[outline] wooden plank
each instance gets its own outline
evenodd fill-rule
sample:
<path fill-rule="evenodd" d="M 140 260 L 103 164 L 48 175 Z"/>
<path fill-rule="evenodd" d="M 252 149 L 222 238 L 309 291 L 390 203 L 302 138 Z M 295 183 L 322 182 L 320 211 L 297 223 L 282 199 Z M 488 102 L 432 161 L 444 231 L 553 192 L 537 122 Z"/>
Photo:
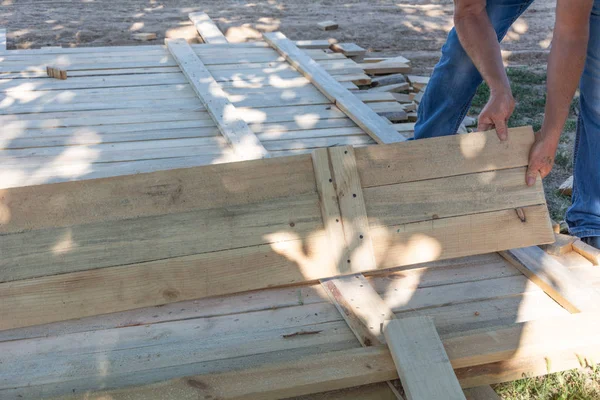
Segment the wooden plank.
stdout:
<path fill-rule="evenodd" d="M 108 397 L 115 400 L 130 400 L 145 399 L 150 396 L 169 398 L 168 393 L 177 393 L 179 399 L 196 399 L 203 396 L 225 399 L 277 399 L 357 386 L 394 379 L 397 375 L 392 357 L 386 348 L 380 346 L 332 352 L 304 357 L 297 360 L 218 374 L 205 375 L 176 379 L 158 384 L 97 393 L 86 393 L 87 399 L 102 399 Z M 597 313 L 575 315 L 510 325 L 504 328 L 500 327 L 461 333 L 458 337 L 443 339 L 445 351 L 463 386 L 467 387 L 518 379 L 528 367 L 521 365 L 514 365 L 510 359 L 520 360 L 527 359 L 545 366 L 548 358 L 555 354 L 570 353 L 570 368 L 575 368 L 571 360 L 591 359 L 600 353 L 600 339 L 596 333 L 600 322 Z M 512 374 L 510 379 L 497 377 L 503 374 Z M 444 395 L 443 399 L 452 398 Z"/>
<path fill-rule="evenodd" d="M 361 182 L 364 187 L 378 186 L 472 173 L 528 166 L 528 151 L 535 140 L 532 127 L 509 128 L 509 140 L 503 143 L 499 140 L 495 131 L 479 132 L 462 135 L 455 135 L 438 138 L 410 141 L 399 145 L 383 146 L 374 146 L 356 149 L 356 159 Z"/>
<path fill-rule="evenodd" d="M 398 266 L 475 254 L 481 254 L 492 251 L 500 251 L 534 244 L 548 243 L 554 241 L 546 205 L 524 207 L 528 220 L 524 223 L 517 215 L 514 209 L 431 220 L 403 225 L 381 226 L 371 226 L 371 233 L 377 264 L 380 268 L 389 268 Z"/>
<path fill-rule="evenodd" d="M 354 271 L 358 268 L 362 270 L 374 269 L 376 266 L 365 203 L 356 164 L 354 149 L 348 146 L 329 148 L 329 153 L 333 174 L 335 188 L 339 202 L 343 229 L 348 251 L 347 263 L 350 264 L 350 269 Z"/>
<path fill-rule="evenodd" d="M 228 41 L 220 30 L 210 17 L 206 13 L 202 12 L 195 12 L 193 13 L 189 13 L 188 16 L 190 20 L 194 25 L 198 33 L 202 39 L 204 43 L 213 44 L 227 44 Z"/>
<path fill-rule="evenodd" d="M 384 323 L 395 318 L 394 314 L 365 277 L 361 273 L 342 277 L 321 280 L 321 284 L 331 301 L 337 308 L 363 347 L 377 346 L 385 343 L 383 328 Z"/>
<path fill-rule="evenodd" d="M 330 48 L 331 45 L 337 43 L 337 40 L 333 38 L 322 40 L 298 40 L 293 43 L 300 48 L 307 49 L 320 49 L 324 50 Z"/>
<path fill-rule="evenodd" d="M 335 30 L 338 28 L 338 24 L 336 22 L 329 20 L 325 21 L 323 21 L 318 23 L 317 26 L 321 29 L 325 31 L 331 30 Z"/>
<path fill-rule="evenodd" d="M 465 399 L 459 383 L 454 373 L 447 354 L 431 318 L 425 317 L 414 317 L 389 321 L 385 329 L 384 333 L 406 395 L 409 400 L 430 399 L 430 400 Z"/>
<path fill-rule="evenodd" d="M 576 240 L 572 245 L 573 250 L 575 251 L 592 263 L 595 267 L 596 266 L 600 265 L 600 250 L 595 248 L 592 246 L 587 244 L 580 240 Z"/>
<path fill-rule="evenodd" d="M 329 46 L 332 51 L 344 54 L 346 57 L 363 56 L 366 54 L 366 50 L 359 46 L 354 43 L 336 43 Z"/>
<path fill-rule="evenodd" d="M 0 51 L 6 51 L 7 41 L 7 30 L 4 28 L 0 28 Z"/>
<path fill-rule="evenodd" d="M 283 56 L 293 66 L 309 79 L 328 99 L 334 103 L 378 143 L 390 143 L 404 141 L 405 139 L 386 123 L 363 103 L 328 74 L 313 60 L 299 49 L 280 32 L 262 34 L 266 41 Z"/>
<path fill-rule="evenodd" d="M 325 291 L 363 347 L 375 346 L 386 343 L 383 331 L 383 327 L 386 322 L 395 318 L 394 314 L 362 274 L 358 274 L 350 276 L 321 280 L 321 284 Z M 391 396 L 400 400 L 405 398 L 399 394 L 392 382 L 388 381 L 389 392 Z"/>
<path fill-rule="evenodd" d="M 383 186 L 364 188 L 364 195 L 367 212 L 371 226 L 380 226 L 395 225 L 450 217 L 473 213 L 497 211 L 524 206 L 531 206 L 545 204 L 545 199 L 541 183 L 529 188 L 524 181 L 526 167 L 517 168 L 470 174 Z"/>
<path fill-rule="evenodd" d="M 236 153 L 245 160 L 268 157 L 268 152 L 262 145 L 254 133 L 240 117 L 235 107 L 227 100 L 226 95 L 220 86 L 214 79 L 186 41 L 182 39 L 167 40 L 166 43 L 169 50 L 180 66 L 182 70 L 200 99 L 215 121 L 219 129 L 232 145 Z"/>
<path fill-rule="evenodd" d="M 359 64 L 365 73 L 375 75 L 388 74 L 401 73 L 405 73 L 410 72 L 412 68 L 409 64 L 404 63 L 390 60 L 374 63 L 365 63 Z"/>
<path fill-rule="evenodd" d="M 10 210 L 10 222 L 0 225 L 0 233 L 4 234 L 128 219 L 220 207 L 229 207 L 262 202 L 288 196 L 302 196 L 316 192 L 310 155 L 249 161 L 243 164 L 233 163 L 157 172 L 96 180 L 17 188 L 0 190 L 0 209 Z M 262 189 L 269 187 L 268 192 Z"/>
<path fill-rule="evenodd" d="M 597 310 L 600 299 L 600 295 L 596 290 L 577 279 L 568 269 L 536 246 L 524 248 L 511 250 L 499 253 L 504 257 L 530 279 L 539 286 L 551 297 L 570 312 L 575 313 Z"/>
<path fill-rule="evenodd" d="M 330 165 L 330 157 L 327 148 L 313 150 L 312 158 L 315 177 L 322 217 L 330 244 L 332 253 L 332 258 L 337 265 L 340 272 L 351 272 L 351 266 L 346 261 L 349 257 L 348 249 L 344 232 L 338 197 L 333 180 L 333 176 Z"/>
<path fill-rule="evenodd" d="M 546 253 L 557 256 L 559 256 L 573 251 L 573 246 L 574 242 L 578 240 L 577 238 L 569 235 L 559 234 L 561 233 L 555 233 L 555 242 L 547 245 L 543 245 L 542 247 Z M 554 230 L 554 224 L 553 227 Z"/>

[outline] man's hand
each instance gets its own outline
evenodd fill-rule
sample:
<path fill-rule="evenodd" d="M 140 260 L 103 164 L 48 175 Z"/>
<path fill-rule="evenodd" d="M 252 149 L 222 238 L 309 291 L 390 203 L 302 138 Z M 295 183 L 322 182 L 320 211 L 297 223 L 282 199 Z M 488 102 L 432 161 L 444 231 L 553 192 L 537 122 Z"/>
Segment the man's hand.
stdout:
<path fill-rule="evenodd" d="M 508 137 L 508 132 L 507 123 L 515 108 L 515 101 L 509 89 L 501 93 L 492 93 L 487 103 L 478 117 L 478 131 L 483 131 L 490 130 L 495 128 L 498 136 L 500 140 L 506 140 Z"/>
<path fill-rule="evenodd" d="M 526 184 L 529 186 L 533 186 L 539 173 L 543 179 L 550 173 L 553 167 L 556 150 L 557 150 L 558 142 L 551 137 L 542 133 L 544 132 L 538 132 L 535 136 L 535 141 L 531 148 L 529 158 L 529 164 L 526 175 Z"/>

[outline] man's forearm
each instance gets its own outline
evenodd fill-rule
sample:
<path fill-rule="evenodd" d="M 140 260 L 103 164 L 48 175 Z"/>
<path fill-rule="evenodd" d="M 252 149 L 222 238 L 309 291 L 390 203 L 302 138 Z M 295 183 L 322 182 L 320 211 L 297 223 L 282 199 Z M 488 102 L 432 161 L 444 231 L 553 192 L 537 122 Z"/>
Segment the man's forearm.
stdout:
<path fill-rule="evenodd" d="M 496 33 L 487 14 L 485 7 L 485 2 L 474 5 L 461 6 L 458 2 L 455 11 L 455 27 L 461 44 L 488 85 L 492 93 L 506 92 L 510 93 L 510 85 L 504 67 L 502 59 L 501 52 Z"/>
<path fill-rule="evenodd" d="M 557 8 L 557 20 L 548 64 L 547 79 L 547 96 L 544 121 L 541 131 L 545 139 L 557 145 L 568 115 L 570 105 L 574 95 L 582 72 L 584 67 L 589 36 L 589 11 L 583 14 L 579 21 L 569 21 L 571 26 L 561 22 L 562 18 L 574 18 L 571 12 L 568 17 L 561 15 L 570 11 L 561 7 L 560 1 Z M 571 28 L 574 24 L 576 29 Z"/>

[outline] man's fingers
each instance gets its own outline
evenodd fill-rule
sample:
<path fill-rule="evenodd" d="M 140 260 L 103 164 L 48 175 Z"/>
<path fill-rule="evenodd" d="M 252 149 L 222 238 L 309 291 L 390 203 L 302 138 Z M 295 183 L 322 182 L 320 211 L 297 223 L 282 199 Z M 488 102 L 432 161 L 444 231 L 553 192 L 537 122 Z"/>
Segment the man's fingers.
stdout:
<path fill-rule="evenodd" d="M 502 141 L 507 140 L 508 136 L 508 130 L 506 122 L 504 119 L 499 119 L 493 122 L 495 122 L 495 128 L 498 136 Z"/>
<path fill-rule="evenodd" d="M 493 129 L 494 126 L 489 119 L 485 118 L 482 118 L 480 115 L 478 122 L 478 126 L 477 131 L 480 132 L 487 131 Z"/>
<path fill-rule="evenodd" d="M 535 184 L 539 170 L 534 166 L 530 165 L 526 173 L 526 182 L 527 186 L 532 186 Z"/>

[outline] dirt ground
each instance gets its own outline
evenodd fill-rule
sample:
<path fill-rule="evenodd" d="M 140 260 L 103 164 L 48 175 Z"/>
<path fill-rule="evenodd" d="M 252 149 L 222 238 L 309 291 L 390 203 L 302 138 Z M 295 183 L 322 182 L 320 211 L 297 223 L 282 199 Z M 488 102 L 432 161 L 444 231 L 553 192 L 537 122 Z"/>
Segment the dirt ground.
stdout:
<path fill-rule="evenodd" d="M 249 2 L 229 0 L 210 1 L 184 0 L 22 0 L 0 0 L 0 25 L 8 29 L 8 48 L 37 48 L 45 46 L 110 46 L 144 44 L 133 40 L 131 34 L 135 32 L 150 32 L 158 34 L 156 42 L 161 43 L 165 37 L 181 37 L 192 40 L 198 37 L 186 14 L 202 10 L 209 14 L 232 41 L 241 41 L 260 37 L 260 32 L 280 30 L 292 39 L 319 39 L 334 38 L 341 42 L 354 42 L 372 51 L 392 55 L 401 54 L 411 59 L 418 70 L 428 70 L 434 65 L 447 33 L 452 27 L 452 0 L 340 1 L 332 0 L 304 1 L 258 0 Z M 536 0 L 530 8 L 513 26 L 504 42 L 503 49 L 513 52 L 511 61 L 529 65 L 542 62 L 550 40 L 554 16 L 555 0 Z M 339 30 L 323 32 L 315 24 L 329 18 L 339 23 Z"/>

